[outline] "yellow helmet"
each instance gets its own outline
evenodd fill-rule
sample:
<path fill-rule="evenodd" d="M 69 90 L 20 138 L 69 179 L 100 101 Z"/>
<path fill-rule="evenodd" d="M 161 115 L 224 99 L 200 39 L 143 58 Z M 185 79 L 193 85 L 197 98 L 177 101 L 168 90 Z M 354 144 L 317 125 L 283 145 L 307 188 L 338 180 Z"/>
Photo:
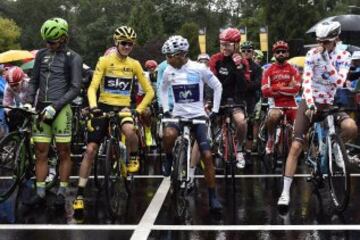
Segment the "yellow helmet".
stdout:
<path fill-rule="evenodd" d="M 116 45 L 119 41 L 121 41 L 125 40 L 133 42 L 136 40 L 137 36 L 135 32 L 131 27 L 125 26 L 121 26 L 116 29 L 114 34 L 112 35 Z"/>

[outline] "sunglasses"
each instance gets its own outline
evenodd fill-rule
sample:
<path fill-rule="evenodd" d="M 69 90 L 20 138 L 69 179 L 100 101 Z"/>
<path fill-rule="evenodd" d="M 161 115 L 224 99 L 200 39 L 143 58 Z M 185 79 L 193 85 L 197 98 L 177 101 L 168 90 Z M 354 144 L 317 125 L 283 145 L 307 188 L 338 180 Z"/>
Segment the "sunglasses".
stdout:
<path fill-rule="evenodd" d="M 134 44 L 133 42 L 123 41 L 121 41 L 120 44 L 125 47 L 126 46 L 132 47 Z"/>
<path fill-rule="evenodd" d="M 327 40 L 323 40 L 325 41 L 317 41 L 321 44 L 326 44 L 324 45 L 331 43 L 331 41 Z"/>
<path fill-rule="evenodd" d="M 287 52 L 287 50 L 276 50 L 275 53 L 278 54 L 286 54 Z"/>
<path fill-rule="evenodd" d="M 244 49 L 240 51 L 243 53 L 251 53 L 254 51 L 251 49 Z"/>
<path fill-rule="evenodd" d="M 60 42 L 60 40 L 57 40 L 53 41 L 47 40 L 47 42 L 46 40 L 47 44 L 52 45 L 54 45 Z"/>
<path fill-rule="evenodd" d="M 169 58 L 173 58 L 181 55 L 181 51 L 180 53 L 178 52 L 179 53 L 167 54 L 166 53 L 166 57 Z"/>
<path fill-rule="evenodd" d="M 21 84 L 19 83 L 11 83 L 13 84 L 9 84 L 11 88 L 17 87 Z"/>
<path fill-rule="evenodd" d="M 232 42 L 220 42 L 220 47 L 229 48 L 234 46 L 235 44 Z"/>

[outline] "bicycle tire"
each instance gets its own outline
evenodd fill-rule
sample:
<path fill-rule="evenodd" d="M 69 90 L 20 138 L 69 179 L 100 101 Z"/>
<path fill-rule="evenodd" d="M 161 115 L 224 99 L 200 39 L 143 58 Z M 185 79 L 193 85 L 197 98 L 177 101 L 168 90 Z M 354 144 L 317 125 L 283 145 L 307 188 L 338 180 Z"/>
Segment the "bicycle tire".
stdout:
<path fill-rule="evenodd" d="M 267 132 L 266 128 L 265 123 L 266 122 L 262 121 L 259 127 L 259 133 L 257 137 L 258 141 L 257 142 L 257 150 L 258 156 L 262 159 L 264 158 L 266 151 L 265 152 L 266 146 Z"/>
<path fill-rule="evenodd" d="M 107 211 L 112 218 L 114 218 L 120 215 L 120 209 L 121 199 L 124 199 L 124 193 L 126 193 L 123 176 L 122 178 L 120 170 L 119 153 L 119 147 L 117 143 L 114 139 L 109 139 L 107 145 L 106 150 L 105 169 L 105 182 L 104 186 L 105 190 L 105 195 Z"/>
<path fill-rule="evenodd" d="M 340 138 L 338 134 L 333 134 L 327 137 L 330 139 L 330 144 L 328 141 L 328 158 L 328 162 L 329 166 L 328 171 L 329 191 L 335 210 L 339 212 L 343 212 L 346 208 L 348 204 L 351 186 L 349 169 L 348 162 L 349 164 L 348 156 L 346 151 L 345 146 Z M 336 161 L 340 161 L 341 164 L 337 164 Z"/>
<path fill-rule="evenodd" d="M 99 191 L 103 190 L 104 189 L 105 179 L 105 172 L 106 166 L 105 168 L 106 154 L 106 142 L 100 143 L 98 151 L 95 157 L 94 164 L 94 181 L 95 185 Z"/>
<path fill-rule="evenodd" d="M 234 134 L 233 134 L 230 126 L 228 126 L 227 129 L 227 141 L 224 142 L 226 142 L 228 147 L 228 151 L 227 152 L 230 165 L 230 172 L 232 180 L 233 188 L 235 191 L 236 184 L 236 180 L 235 176 L 236 170 L 236 147 L 234 138 Z"/>
<path fill-rule="evenodd" d="M 21 138 L 20 134 L 16 132 L 12 132 L 3 138 L 0 143 L 0 175 L 4 178 L 1 182 L 0 187 L 0 203 L 4 201 L 9 198 L 16 188 L 20 180 L 20 171 L 21 169 L 18 164 L 17 159 L 18 150 L 20 145 Z"/>
<path fill-rule="evenodd" d="M 174 167 L 171 176 L 172 187 L 174 195 L 176 209 L 177 217 L 181 217 L 184 215 L 186 206 L 185 193 L 186 195 L 186 183 L 184 178 L 187 175 L 183 173 L 186 171 L 187 143 L 183 140 L 179 140 L 181 141 L 176 141 L 174 148 Z M 185 182 L 185 187 L 183 190 L 181 187 L 182 183 Z"/>

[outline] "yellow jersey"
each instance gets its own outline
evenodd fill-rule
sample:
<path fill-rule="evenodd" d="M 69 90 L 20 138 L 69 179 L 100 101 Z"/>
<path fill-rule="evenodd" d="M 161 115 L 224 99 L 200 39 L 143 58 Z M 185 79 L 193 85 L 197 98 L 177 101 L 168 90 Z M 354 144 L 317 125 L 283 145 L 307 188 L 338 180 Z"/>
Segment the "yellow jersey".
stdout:
<path fill-rule="evenodd" d="M 145 76 L 143 69 L 138 61 L 129 57 L 123 58 L 119 57 L 116 52 L 114 52 L 106 56 L 100 57 L 96 66 L 90 86 L 89 86 L 87 94 L 90 108 L 97 107 L 97 92 L 100 86 L 100 93 L 98 102 L 113 106 L 119 106 L 130 107 L 131 95 L 134 78 L 135 76 L 145 93 L 145 96 L 140 105 L 137 106 L 136 110 L 141 113 L 151 102 L 154 96 L 154 92 L 149 81 Z"/>

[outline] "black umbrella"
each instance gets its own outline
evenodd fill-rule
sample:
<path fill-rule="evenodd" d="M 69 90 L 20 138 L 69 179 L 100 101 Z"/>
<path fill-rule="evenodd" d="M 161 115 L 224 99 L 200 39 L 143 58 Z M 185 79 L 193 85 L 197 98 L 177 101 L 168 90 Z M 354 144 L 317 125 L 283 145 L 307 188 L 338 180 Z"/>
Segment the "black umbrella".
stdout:
<path fill-rule="evenodd" d="M 341 28 L 342 32 L 359 32 L 360 30 L 360 15 L 352 15 L 348 14 L 350 15 L 345 15 L 333 16 L 326 18 L 320 21 L 310 28 L 306 33 L 315 33 L 317 25 L 323 22 L 328 21 L 337 21 L 341 24 Z"/>

